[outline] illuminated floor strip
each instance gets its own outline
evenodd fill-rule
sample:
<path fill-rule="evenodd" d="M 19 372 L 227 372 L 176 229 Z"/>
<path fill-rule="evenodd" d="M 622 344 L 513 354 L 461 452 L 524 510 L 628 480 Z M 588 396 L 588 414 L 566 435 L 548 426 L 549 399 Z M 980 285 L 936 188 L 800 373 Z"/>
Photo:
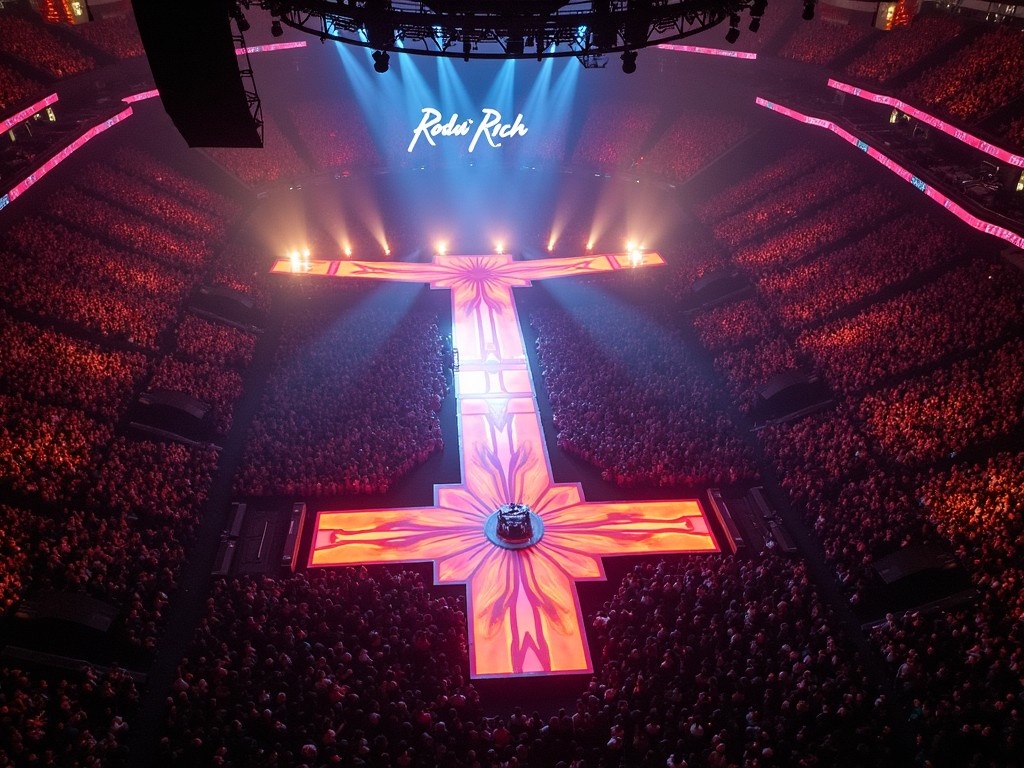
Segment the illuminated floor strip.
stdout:
<path fill-rule="evenodd" d="M 829 87 L 868 101 L 892 107 L 911 116 L 968 145 L 1010 164 L 1024 168 L 1024 157 L 996 146 L 896 98 L 871 92 L 830 78 L 828 82 Z"/>
<path fill-rule="evenodd" d="M 977 230 L 995 236 L 1008 242 L 1019 248 L 1024 248 L 1024 236 L 999 225 L 984 220 L 970 213 L 957 203 L 888 157 L 833 122 L 825 119 L 812 117 L 782 105 L 757 97 L 756 102 L 759 105 L 800 122 L 829 130 L 863 151 L 874 160 L 905 180 L 940 205 Z"/>
<path fill-rule="evenodd" d="M 287 259 L 276 263 L 273 272 L 429 283 L 433 288 L 451 290 L 454 340 L 461 366 L 456 376 L 462 484 L 435 486 L 435 503 L 431 507 L 319 513 L 309 565 L 316 566 L 424 561 L 433 563 L 435 582 L 467 585 L 471 676 L 479 678 L 592 672 L 575 582 L 604 579 L 602 556 L 719 551 L 698 501 L 586 502 L 579 484 L 553 483 L 533 384 L 511 288 L 530 285 L 532 280 L 616 270 L 665 263 L 658 254 L 648 253 L 637 263 L 624 254 L 517 262 L 508 256 L 438 256 L 432 264 L 331 261 L 296 264 Z M 525 549 L 508 549 L 492 543 L 485 535 L 485 523 L 503 503 L 525 503 L 543 522 L 543 538 Z"/>

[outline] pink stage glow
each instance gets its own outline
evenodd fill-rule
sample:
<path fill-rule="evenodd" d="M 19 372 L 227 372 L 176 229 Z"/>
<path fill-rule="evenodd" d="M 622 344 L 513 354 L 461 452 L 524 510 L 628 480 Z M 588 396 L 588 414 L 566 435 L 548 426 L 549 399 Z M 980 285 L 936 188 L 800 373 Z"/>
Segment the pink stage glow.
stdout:
<path fill-rule="evenodd" d="M 25 179 L 0 198 L 0 209 L 17 198 L 49 172 L 91 139 L 131 116 L 133 112 L 132 108 L 128 106 L 116 115 L 103 121 L 85 132 L 45 162 Z"/>
<path fill-rule="evenodd" d="M 655 46 L 659 49 L 690 53 L 721 56 L 749 60 L 754 60 L 758 57 L 756 53 L 688 45 L 670 44 L 666 43 Z"/>
<path fill-rule="evenodd" d="M 999 225 L 980 219 L 888 157 L 836 124 L 826 119 L 811 117 L 779 104 L 757 97 L 756 104 L 803 123 L 823 128 L 834 133 L 861 150 L 892 172 L 899 176 L 966 223 L 978 230 L 1004 240 L 1019 248 L 1024 248 L 1024 236 Z"/>
<path fill-rule="evenodd" d="M 832 88 L 868 101 L 892 107 L 913 117 L 968 145 L 1010 164 L 1024 168 L 1024 157 L 1018 155 L 996 146 L 900 100 L 889 96 L 874 93 L 830 78 L 827 83 Z"/>
<path fill-rule="evenodd" d="M 20 111 L 8 118 L 4 119 L 0 125 L 0 131 L 7 131 L 37 113 L 57 102 L 60 99 L 56 93 L 53 93 L 43 99 Z"/>
<path fill-rule="evenodd" d="M 604 579 L 602 556 L 719 551 L 700 504 L 696 500 L 587 502 L 578 483 L 560 484 L 553 481 L 532 380 L 512 292 L 514 286 L 529 286 L 533 280 L 594 273 L 665 263 L 657 253 L 596 255 L 572 259 L 543 259 L 519 263 L 507 255 L 467 256 L 438 255 L 432 264 L 335 261 L 277 262 L 272 272 L 427 283 L 452 292 L 453 340 L 461 362 L 455 377 L 463 483 L 435 486 L 433 507 L 319 513 L 309 562 L 312 567 L 379 563 L 432 562 L 436 583 L 467 585 L 471 674 L 475 678 L 593 672 L 575 582 Z M 501 505 L 511 502 L 528 505 L 544 524 L 541 540 L 521 550 L 494 545 L 485 535 L 485 522 Z"/>

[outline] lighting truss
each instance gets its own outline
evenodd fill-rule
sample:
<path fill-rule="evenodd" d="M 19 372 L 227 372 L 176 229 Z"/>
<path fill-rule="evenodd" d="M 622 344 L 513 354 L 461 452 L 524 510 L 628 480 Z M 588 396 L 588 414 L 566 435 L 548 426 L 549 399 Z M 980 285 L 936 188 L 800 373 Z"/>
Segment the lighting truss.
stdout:
<path fill-rule="evenodd" d="M 355 0 L 240 0 L 243 7 L 261 6 L 288 27 L 316 37 L 377 50 L 465 59 L 500 59 L 576 57 L 587 66 L 599 66 L 607 55 L 674 41 L 705 31 L 738 14 L 753 9 L 752 17 L 763 15 L 766 0 L 528 0 Z"/>

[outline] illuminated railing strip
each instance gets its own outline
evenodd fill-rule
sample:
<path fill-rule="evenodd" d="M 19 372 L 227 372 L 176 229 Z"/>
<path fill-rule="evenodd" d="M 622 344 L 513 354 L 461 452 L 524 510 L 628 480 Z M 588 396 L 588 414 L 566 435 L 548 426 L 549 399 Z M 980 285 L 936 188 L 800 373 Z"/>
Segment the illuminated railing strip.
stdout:
<path fill-rule="evenodd" d="M 45 98 L 22 110 L 3 121 L 1 131 L 5 131 L 9 130 L 28 118 L 49 106 L 57 102 L 59 97 L 55 92 Z"/>
<path fill-rule="evenodd" d="M 754 60 L 758 57 L 756 53 L 688 45 L 670 44 L 657 44 L 658 49 L 668 50 L 681 52 L 720 56 L 748 60 Z"/>
<path fill-rule="evenodd" d="M 803 123 L 827 129 L 861 150 L 885 167 L 911 184 L 926 195 L 975 229 L 1000 238 L 1024 250 L 1024 236 L 993 223 L 985 221 L 970 213 L 957 203 L 898 164 L 888 157 L 829 120 L 811 117 L 779 104 L 757 97 L 756 104 Z"/>
<path fill-rule="evenodd" d="M 996 146 L 896 98 L 871 92 L 830 78 L 828 82 L 829 87 L 871 102 L 893 107 L 966 144 L 1010 164 L 1024 168 L 1024 157 Z"/>
<path fill-rule="evenodd" d="M 128 106 L 118 114 L 101 122 L 87 131 L 50 158 L 25 179 L 0 198 L 0 210 L 13 201 L 59 164 L 89 141 L 95 137 L 133 114 L 132 108 Z"/>
<path fill-rule="evenodd" d="M 157 97 L 159 93 L 157 89 L 146 90 L 123 98 L 122 101 L 129 104 Z"/>
<path fill-rule="evenodd" d="M 269 52 L 290 49 L 303 48 L 307 46 L 307 41 L 299 41 L 295 42 L 277 43 L 265 45 L 252 46 L 244 48 L 235 48 L 236 57 L 246 53 L 250 54 L 264 52 Z"/>

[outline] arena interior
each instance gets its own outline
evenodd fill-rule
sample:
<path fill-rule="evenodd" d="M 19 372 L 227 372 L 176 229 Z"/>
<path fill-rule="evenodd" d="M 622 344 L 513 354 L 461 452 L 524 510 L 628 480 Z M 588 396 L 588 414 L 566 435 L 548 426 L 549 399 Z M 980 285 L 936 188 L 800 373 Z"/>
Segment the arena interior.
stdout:
<path fill-rule="evenodd" d="M 90 766 L 667 768 L 1010 768 L 1024 763 L 1024 5 L 775 0 L 675 43 L 594 58 L 531 56 L 477 60 L 379 51 L 300 33 L 256 3 L 224 4 L 259 95 L 262 148 L 190 147 L 158 92 L 131 2 L 0 1 L 0 555 L 0 766 Z"/>

